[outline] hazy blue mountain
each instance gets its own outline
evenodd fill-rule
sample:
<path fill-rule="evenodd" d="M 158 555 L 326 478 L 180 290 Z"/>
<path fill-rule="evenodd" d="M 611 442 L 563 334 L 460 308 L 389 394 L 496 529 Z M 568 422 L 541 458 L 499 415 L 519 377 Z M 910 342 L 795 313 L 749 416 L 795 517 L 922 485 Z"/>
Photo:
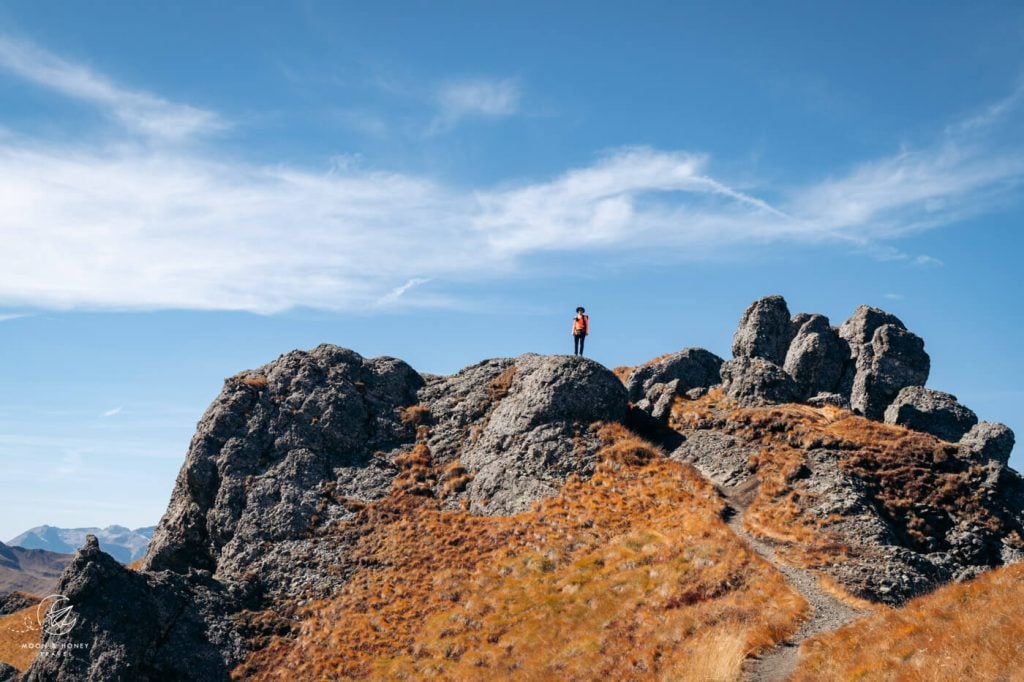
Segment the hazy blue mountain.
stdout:
<path fill-rule="evenodd" d="M 46 525 L 42 525 L 28 530 L 9 541 L 7 544 L 28 549 L 40 549 L 67 554 L 72 553 L 84 544 L 86 535 L 92 533 L 98 538 L 101 549 L 122 563 L 129 563 L 142 557 L 145 553 L 152 536 L 155 526 L 132 529 L 123 526 L 113 525 L 103 528 L 79 528 L 67 529 Z"/>

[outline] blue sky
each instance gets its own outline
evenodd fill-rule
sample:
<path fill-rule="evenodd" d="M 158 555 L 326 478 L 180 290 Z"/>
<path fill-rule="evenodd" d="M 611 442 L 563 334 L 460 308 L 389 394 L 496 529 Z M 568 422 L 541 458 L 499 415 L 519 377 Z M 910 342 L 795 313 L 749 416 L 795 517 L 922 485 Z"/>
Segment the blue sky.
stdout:
<path fill-rule="evenodd" d="M 1024 431 L 1021 292 L 1024 156 L 1024 8 L 1012 3 L 458 3 L 7 3 L 0 7 L 0 241 L 0 540 L 36 525 L 149 525 L 161 516 L 196 422 L 227 376 L 321 341 L 403 358 L 422 371 L 447 373 L 488 356 L 568 352 L 571 310 L 582 303 L 593 314 L 589 354 L 610 366 L 635 363 L 681 347 L 704 346 L 724 356 L 742 308 L 762 294 L 783 293 L 794 311 L 823 312 L 837 325 L 861 302 L 888 308 L 924 338 L 934 363 L 929 386 L 955 393 L 981 416 Z M 1019 448 L 1011 464 L 1024 469 Z"/>

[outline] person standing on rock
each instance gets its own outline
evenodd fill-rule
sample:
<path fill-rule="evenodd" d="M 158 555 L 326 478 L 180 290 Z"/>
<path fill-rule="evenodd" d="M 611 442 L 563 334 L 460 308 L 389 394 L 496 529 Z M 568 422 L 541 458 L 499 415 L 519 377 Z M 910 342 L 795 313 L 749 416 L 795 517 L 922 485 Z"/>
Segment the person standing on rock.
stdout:
<path fill-rule="evenodd" d="M 572 334 L 574 341 L 574 355 L 583 356 L 585 339 L 589 332 L 589 318 L 583 307 L 577 307 L 572 327 Z"/>

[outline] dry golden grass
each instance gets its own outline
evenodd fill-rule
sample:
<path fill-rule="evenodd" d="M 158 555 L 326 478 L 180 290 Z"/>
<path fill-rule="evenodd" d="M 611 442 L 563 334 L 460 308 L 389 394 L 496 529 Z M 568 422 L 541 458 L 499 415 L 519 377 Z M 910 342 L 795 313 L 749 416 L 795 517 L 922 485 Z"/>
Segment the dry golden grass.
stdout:
<path fill-rule="evenodd" d="M 438 481 L 439 475 L 434 464 L 432 454 L 425 442 L 417 442 L 410 450 L 399 454 L 394 459 L 394 463 L 399 466 L 399 471 L 392 483 L 392 487 L 395 492 L 415 495 L 430 496 L 434 494 L 434 487 Z"/>
<path fill-rule="evenodd" d="M 19 611 L 0 617 L 0 660 L 22 671 L 28 668 L 36 656 L 36 649 L 30 647 L 40 642 L 40 631 L 36 615 L 36 604 Z"/>
<path fill-rule="evenodd" d="M 249 386 L 260 390 L 264 388 L 268 385 L 268 378 L 262 375 L 249 375 L 242 378 L 241 382 Z"/>
<path fill-rule="evenodd" d="M 1024 680 L 1024 618 L 1021 614 L 1021 605 L 1024 601 L 1024 563 L 993 570 L 968 583 L 947 586 L 911 601 L 900 610 L 886 610 L 831 633 L 807 640 L 801 647 L 801 661 L 793 680 L 811 682 L 821 680 L 889 680 L 903 682 Z"/>
<path fill-rule="evenodd" d="M 509 366 L 489 384 L 489 399 L 492 404 L 498 402 L 508 394 L 514 379 L 516 372 L 516 367 L 514 364 Z"/>
<path fill-rule="evenodd" d="M 416 404 L 403 408 L 400 412 L 400 419 L 403 424 L 410 425 L 417 427 L 428 423 L 431 416 L 430 409 L 425 406 Z"/>
<path fill-rule="evenodd" d="M 624 385 L 628 379 L 634 368 L 633 366 L 619 366 L 612 369 L 613 373 Z"/>
<path fill-rule="evenodd" d="M 260 680 L 367 679 L 437 679 L 448 680 L 735 679 L 745 657 L 792 634 L 808 607 L 782 576 L 738 539 L 720 519 L 723 503 L 709 483 L 690 467 L 657 456 L 657 450 L 618 426 L 601 428 L 605 457 L 591 481 L 568 480 L 558 496 L 541 501 L 532 511 L 509 517 L 485 517 L 440 510 L 433 499 L 399 494 L 366 506 L 356 522 L 364 531 L 351 557 L 362 566 L 338 597 L 311 605 L 296 639 L 277 638 L 235 671 L 235 676 Z"/>

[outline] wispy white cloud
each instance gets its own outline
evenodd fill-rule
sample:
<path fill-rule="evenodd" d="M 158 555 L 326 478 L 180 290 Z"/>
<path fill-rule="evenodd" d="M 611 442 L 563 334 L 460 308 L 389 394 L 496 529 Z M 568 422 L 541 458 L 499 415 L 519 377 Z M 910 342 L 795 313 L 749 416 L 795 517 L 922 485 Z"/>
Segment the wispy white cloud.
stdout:
<path fill-rule="evenodd" d="M 430 281 L 428 278 L 411 278 L 403 284 L 393 289 L 378 300 L 378 305 L 383 306 L 390 305 L 396 302 L 407 292 L 412 289 Z"/>
<path fill-rule="evenodd" d="M 119 406 L 105 411 L 99 415 L 104 418 L 107 418 L 115 416 L 119 414 L 123 411 L 123 406 Z"/>
<path fill-rule="evenodd" d="M 943 261 L 937 258 L 924 254 L 915 257 L 912 261 L 913 264 L 919 266 L 936 267 L 940 267 L 944 265 Z"/>
<path fill-rule="evenodd" d="M 126 128 L 149 136 L 177 140 L 193 135 L 217 130 L 225 126 L 221 118 L 212 112 L 187 105 L 173 103 L 151 93 L 123 88 L 104 76 L 85 66 L 67 61 L 28 42 L 0 35 L 0 67 L 30 82 L 72 98 L 99 106 Z"/>
<path fill-rule="evenodd" d="M 1016 119 L 1004 113 L 960 136 L 955 125 L 931 146 L 905 150 L 800 187 L 737 188 L 714 175 L 708 155 L 639 147 L 614 150 L 553 178 L 466 189 L 420 175 L 372 170 L 346 156 L 322 172 L 287 166 L 252 165 L 189 146 L 133 145 L 130 136 L 115 143 L 66 146 L 11 135 L 0 139 L 0 304 L 11 306 L 224 309 L 271 312 L 302 305 L 325 309 L 367 310 L 401 301 L 402 305 L 447 305 L 444 282 L 482 280 L 515 272 L 541 253 L 648 253 L 664 258 L 691 259 L 748 245 L 826 243 L 914 263 L 915 259 L 889 243 L 903 235 L 955 222 L 1017 196 L 1024 173 L 1022 146 L 991 143 L 982 133 Z M 446 97 L 450 116 L 507 115 L 518 109 L 518 86 L 508 84 L 452 90 Z M 86 74 L 61 87 L 74 96 L 106 78 L 61 61 L 57 73 Z M 25 69 L 27 77 L 58 83 L 63 78 Z M 115 88 L 116 96 L 96 95 L 97 101 L 122 101 L 126 93 Z M 172 112 L 182 106 L 148 95 Z M 410 293 L 428 279 L 435 284 Z"/>
<path fill-rule="evenodd" d="M 439 87 L 435 96 L 439 112 L 430 127 L 430 132 L 442 132 L 450 129 L 465 118 L 500 118 L 514 115 L 519 111 L 521 96 L 521 87 L 515 79 L 498 79 L 478 78 L 474 79 L 449 82 Z"/>
<path fill-rule="evenodd" d="M 0 313 L 0 322 L 4 322 L 22 318 L 31 316 L 30 314 L 24 313 Z"/>

